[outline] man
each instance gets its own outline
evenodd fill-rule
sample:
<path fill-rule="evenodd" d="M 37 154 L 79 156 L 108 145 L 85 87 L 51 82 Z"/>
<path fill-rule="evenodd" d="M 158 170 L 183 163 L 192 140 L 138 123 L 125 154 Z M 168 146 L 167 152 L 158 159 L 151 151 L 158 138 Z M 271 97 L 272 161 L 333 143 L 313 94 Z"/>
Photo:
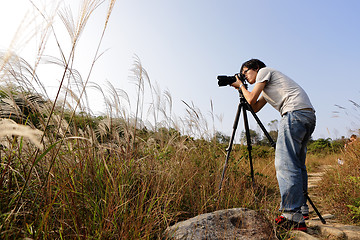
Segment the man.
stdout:
<path fill-rule="evenodd" d="M 307 192 L 307 174 L 305 162 L 307 148 L 306 146 L 314 130 L 316 121 L 315 111 L 306 93 L 298 84 L 288 77 L 275 69 L 269 68 L 261 61 L 257 59 L 251 59 L 243 64 L 240 71 L 245 77 L 249 84 L 255 84 L 252 91 L 248 91 L 236 75 L 237 81 L 230 85 L 241 90 L 244 96 L 255 112 L 259 111 L 267 102 L 280 112 L 282 117 L 280 123 L 275 154 L 275 168 L 281 196 L 280 210 L 283 214 L 275 220 L 277 224 L 287 229 L 294 229 L 303 231 L 307 230 L 304 219 L 308 214 L 308 209 L 304 192 Z"/>
<path fill-rule="evenodd" d="M 357 135 L 353 134 L 350 136 L 350 138 L 347 143 L 346 143 L 344 147 L 345 147 L 345 149 L 346 151 L 348 147 L 356 141 L 357 137 Z"/>

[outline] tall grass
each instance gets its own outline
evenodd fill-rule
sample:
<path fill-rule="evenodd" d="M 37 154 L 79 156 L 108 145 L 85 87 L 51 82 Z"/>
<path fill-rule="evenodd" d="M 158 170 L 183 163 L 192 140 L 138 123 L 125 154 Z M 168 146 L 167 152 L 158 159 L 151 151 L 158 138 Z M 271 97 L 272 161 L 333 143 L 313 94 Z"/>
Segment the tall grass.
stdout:
<path fill-rule="evenodd" d="M 339 111 L 335 111 L 336 116 L 346 116 L 351 122 L 351 128 L 349 131 L 350 135 L 354 134 L 358 137 L 356 141 L 344 148 L 342 152 L 337 158 L 332 160 L 337 162 L 338 158 L 344 162 L 341 165 L 337 164 L 330 170 L 327 173 L 319 186 L 319 193 L 323 194 L 324 196 L 323 204 L 326 209 L 336 215 L 337 218 L 344 223 L 351 223 L 360 225 L 360 169 L 359 165 L 360 153 L 360 141 L 359 143 L 360 127 L 359 123 L 360 117 L 359 113 L 360 107 L 358 102 L 353 100 L 349 100 L 350 106 L 342 106 L 336 105 Z"/>
<path fill-rule="evenodd" d="M 29 238 L 42 239 L 94 238 L 99 239 L 153 239 L 160 238 L 164 229 L 172 223 L 212 210 L 238 206 L 267 208 L 271 203 L 273 188 L 267 186 L 265 179 L 272 174 L 267 167 L 260 167 L 258 188 L 251 188 L 247 163 L 243 161 L 232 161 L 223 190 L 220 196 L 217 188 L 224 155 L 224 146 L 210 140 L 212 136 L 208 131 L 207 123 L 196 105 L 186 103 L 188 114 L 181 119 L 173 115 L 171 94 L 167 91 L 162 92 L 159 87 L 152 83 L 139 58 L 135 58 L 134 69 L 134 80 L 138 87 L 134 112 L 130 100 L 125 92 L 108 83 L 106 90 L 89 80 L 94 64 L 100 53 L 95 51 L 93 63 L 84 78 L 73 67 L 76 57 L 75 50 L 88 19 L 101 2 L 84 0 L 76 22 L 70 9 L 60 10 L 60 16 L 70 35 L 72 47 L 67 55 L 58 41 L 61 59 L 40 56 L 34 67 L 13 53 L 2 54 L 0 111 L 3 122 L 8 121 L 7 129 L 1 133 L 2 140 L 0 176 L 1 219 L 0 238 L 5 239 Z M 42 82 L 36 74 L 37 64 L 43 61 L 60 66 L 63 72 L 55 99 L 50 100 Z M 106 111 L 104 116 L 95 117 L 90 114 L 86 92 L 88 88 L 96 89 L 103 95 Z M 104 33 L 115 1 L 110 1 L 104 28 Z M 150 93 L 151 107 L 145 110 L 145 91 Z M 46 42 L 42 40 L 39 49 L 44 49 Z M 195 135 L 204 140 L 194 140 Z M 51 23 L 49 28 L 56 33 Z M 260 199 L 255 203 L 254 198 Z"/>
<path fill-rule="evenodd" d="M 359 165 L 360 151 L 360 141 L 356 141 L 345 150 L 338 157 L 345 163 L 342 165 L 337 164 L 337 159 L 333 158 L 332 161 L 336 163 L 331 169 L 327 171 L 325 176 L 323 177 L 323 181 L 318 185 L 318 190 L 323 199 L 322 204 L 324 209 L 335 215 L 338 220 L 346 224 L 351 223 L 360 225 L 360 169 Z"/>

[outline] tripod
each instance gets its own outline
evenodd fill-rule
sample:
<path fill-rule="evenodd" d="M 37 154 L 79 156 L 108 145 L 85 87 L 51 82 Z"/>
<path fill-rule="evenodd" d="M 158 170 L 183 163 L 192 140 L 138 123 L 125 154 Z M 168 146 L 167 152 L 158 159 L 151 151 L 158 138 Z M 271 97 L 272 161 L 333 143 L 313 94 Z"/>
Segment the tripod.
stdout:
<path fill-rule="evenodd" d="M 250 166 L 251 179 L 253 184 L 255 183 L 253 166 L 251 153 L 252 149 L 247 113 L 246 111 L 250 111 L 252 115 L 269 141 L 272 147 L 276 148 L 276 144 L 271 137 L 256 114 L 251 106 L 247 101 L 244 96 L 241 90 L 239 88 L 239 96 L 240 100 L 237 111 L 233 126 L 233 130 L 228 147 L 226 150 L 227 154 L 219 186 L 219 195 L 221 190 L 223 181 L 225 176 L 225 174 L 232 149 L 233 144 L 240 117 L 241 111 L 243 112 L 243 118 L 247 144 L 248 155 Z M 309 197 L 307 192 L 304 192 L 304 196 L 309 202 L 319 217 L 322 223 L 326 225 L 326 222 L 317 209 L 314 204 Z M 247 90 L 247 84 L 244 84 L 244 85 Z"/>
<path fill-rule="evenodd" d="M 224 178 L 233 144 L 234 139 L 237 128 L 239 122 L 241 111 L 242 109 L 243 115 L 245 132 L 246 136 L 248 154 L 249 158 L 251 174 L 251 178 L 253 183 L 255 182 L 254 177 L 254 173 L 252 161 L 252 157 L 251 153 L 252 149 L 251 143 L 249 126 L 248 121 L 246 110 L 250 111 L 252 114 L 254 118 L 270 142 L 271 146 L 275 148 L 276 143 L 273 140 L 250 105 L 245 98 L 241 90 L 239 90 L 239 94 L 240 100 L 237 111 L 233 127 L 233 130 L 228 147 L 226 150 L 227 153 L 225 162 L 220 183 L 219 186 L 219 191 L 221 190 L 222 184 Z M 247 88 L 247 86 L 245 83 L 245 87 Z"/>

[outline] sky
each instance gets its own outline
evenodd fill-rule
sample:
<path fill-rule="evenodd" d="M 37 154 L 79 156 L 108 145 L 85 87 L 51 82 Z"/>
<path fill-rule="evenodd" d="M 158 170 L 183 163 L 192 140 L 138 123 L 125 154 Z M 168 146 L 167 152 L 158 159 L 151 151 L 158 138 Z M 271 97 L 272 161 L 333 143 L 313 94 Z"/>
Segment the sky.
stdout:
<path fill-rule="evenodd" d="M 185 116 L 187 107 L 185 103 L 196 106 L 209 121 L 219 131 L 226 135 L 231 135 L 239 100 L 239 93 L 231 87 L 218 87 L 216 76 L 221 75 L 233 75 L 238 72 L 242 63 L 252 58 L 260 59 L 268 66 L 279 70 L 294 80 L 303 87 L 309 96 L 316 111 L 317 123 L 313 138 L 329 138 L 336 139 L 342 136 L 349 137 L 356 129 L 360 129 L 360 108 L 350 101 L 360 104 L 360 77 L 356 73 L 360 65 L 360 1 L 354 0 L 295 0 L 291 1 L 285 0 L 180 0 L 176 1 L 156 0 L 125 0 L 116 2 L 100 49 L 103 53 L 96 63 L 89 80 L 103 86 L 108 82 L 128 93 L 132 99 L 136 99 L 136 87 L 132 79 L 132 70 L 136 57 L 140 60 L 152 82 L 156 83 L 163 92 L 167 91 L 171 93 L 173 104 L 173 113 L 180 117 Z M 24 27 L 20 31 L 19 43 L 12 45 L 12 49 L 31 64 L 35 62 L 36 51 L 41 35 L 31 33 L 32 25 L 26 26 L 28 19 L 36 15 L 30 0 L 1 0 L 0 19 L 2 26 L 1 49 L 8 49 L 20 25 Z M 95 10 L 88 23 L 79 42 L 74 66 L 85 78 L 88 74 L 102 31 L 107 10 L 108 0 Z M 39 66 L 39 75 L 44 81 L 50 92 L 56 92 L 59 84 L 59 76 L 47 65 Z M 257 115 L 265 127 L 269 129 L 269 123 L 274 120 L 280 120 L 281 115 L 268 104 Z M 54 30 L 64 46 L 65 51 L 69 52 L 70 39 L 60 19 L 56 16 Z M 50 34 L 44 54 L 55 56 L 60 55 Z M 102 112 L 104 104 L 96 95 L 90 97 L 93 112 Z M 80 0 L 60 2 L 59 10 L 69 5 L 77 16 Z M 51 12 L 56 1 L 34 0 L 39 9 L 46 5 L 46 11 Z M 260 131 L 249 112 L 250 128 Z M 243 131 L 243 120 L 241 119 L 236 133 Z M 36 24 L 41 25 L 41 18 L 37 18 Z"/>

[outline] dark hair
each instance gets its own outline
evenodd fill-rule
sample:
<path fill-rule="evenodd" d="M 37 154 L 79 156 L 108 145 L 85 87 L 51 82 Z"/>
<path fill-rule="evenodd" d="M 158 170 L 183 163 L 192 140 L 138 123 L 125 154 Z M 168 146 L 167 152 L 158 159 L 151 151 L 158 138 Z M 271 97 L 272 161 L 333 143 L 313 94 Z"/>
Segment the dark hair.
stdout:
<path fill-rule="evenodd" d="M 243 63 L 240 69 L 240 74 L 245 66 L 246 67 L 249 69 L 257 70 L 263 68 L 267 66 L 261 61 L 257 59 L 251 59 Z"/>

